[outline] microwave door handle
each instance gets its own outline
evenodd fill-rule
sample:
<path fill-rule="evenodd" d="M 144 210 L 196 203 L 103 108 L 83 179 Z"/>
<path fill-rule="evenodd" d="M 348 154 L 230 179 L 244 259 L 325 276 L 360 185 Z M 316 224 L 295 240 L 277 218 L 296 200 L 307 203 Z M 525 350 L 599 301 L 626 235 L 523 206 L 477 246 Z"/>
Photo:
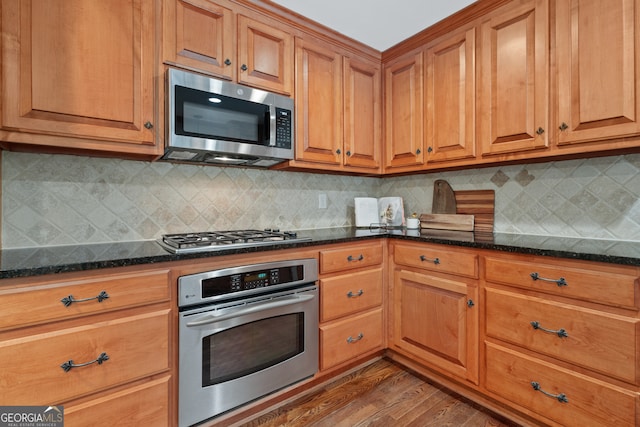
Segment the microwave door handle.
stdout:
<path fill-rule="evenodd" d="M 269 135 L 269 146 L 276 146 L 276 115 L 277 111 L 275 106 L 271 105 L 269 109 L 265 114 L 267 115 L 265 122 L 268 127 L 267 132 Z"/>
<path fill-rule="evenodd" d="M 199 320 L 195 320 L 186 324 L 189 327 L 201 326 L 226 320 L 271 309 L 299 303 L 309 301 L 316 297 L 313 295 L 302 295 L 298 296 L 294 296 L 286 297 L 264 303 L 256 304 L 255 305 L 233 311 L 233 312 L 218 316 L 212 315 L 207 316 Z"/>

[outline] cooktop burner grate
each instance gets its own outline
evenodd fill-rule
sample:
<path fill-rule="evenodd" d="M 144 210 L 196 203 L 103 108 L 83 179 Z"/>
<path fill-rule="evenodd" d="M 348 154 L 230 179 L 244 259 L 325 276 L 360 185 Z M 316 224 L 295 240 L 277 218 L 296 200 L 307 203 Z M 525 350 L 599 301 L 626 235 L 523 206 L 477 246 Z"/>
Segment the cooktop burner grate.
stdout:
<path fill-rule="evenodd" d="M 280 243 L 291 243 L 312 240 L 308 238 L 299 238 L 295 232 L 281 232 L 278 230 L 233 230 L 229 231 L 220 231 L 189 233 L 170 234 L 164 235 L 160 241 L 161 245 L 171 252 L 176 253 L 219 250 L 233 248 L 272 245 Z"/>

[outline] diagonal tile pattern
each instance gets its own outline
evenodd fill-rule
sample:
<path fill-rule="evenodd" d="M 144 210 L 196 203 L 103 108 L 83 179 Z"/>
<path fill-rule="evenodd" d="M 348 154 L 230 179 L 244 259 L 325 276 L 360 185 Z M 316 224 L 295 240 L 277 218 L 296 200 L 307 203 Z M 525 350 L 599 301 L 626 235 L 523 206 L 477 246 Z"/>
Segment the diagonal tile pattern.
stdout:
<path fill-rule="evenodd" d="M 495 229 L 499 232 L 547 236 L 586 237 L 640 242 L 640 154 L 488 168 L 389 178 L 370 178 L 207 166 L 180 165 L 71 156 L 3 152 L 2 160 L 2 248 L 12 248 L 155 239 L 165 233 L 220 229 L 273 228 L 296 230 L 350 226 L 354 224 L 354 197 L 371 196 L 403 196 L 406 214 L 431 212 L 433 184 L 436 179 L 445 179 L 457 190 L 494 189 L 496 193 Z M 328 209 L 318 209 L 318 194 L 327 194 Z"/>

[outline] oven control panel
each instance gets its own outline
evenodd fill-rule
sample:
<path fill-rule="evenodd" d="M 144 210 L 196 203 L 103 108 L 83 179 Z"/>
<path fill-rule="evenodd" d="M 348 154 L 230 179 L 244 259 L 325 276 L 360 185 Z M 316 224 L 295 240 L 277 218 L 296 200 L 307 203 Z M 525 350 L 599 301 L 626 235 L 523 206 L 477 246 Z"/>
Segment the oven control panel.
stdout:
<path fill-rule="evenodd" d="M 179 302 L 180 307 L 264 293 L 289 286 L 293 286 L 315 282 L 318 278 L 318 268 L 316 259 L 301 259 L 303 260 L 284 261 L 236 267 L 184 276 L 180 277 L 178 282 Z"/>

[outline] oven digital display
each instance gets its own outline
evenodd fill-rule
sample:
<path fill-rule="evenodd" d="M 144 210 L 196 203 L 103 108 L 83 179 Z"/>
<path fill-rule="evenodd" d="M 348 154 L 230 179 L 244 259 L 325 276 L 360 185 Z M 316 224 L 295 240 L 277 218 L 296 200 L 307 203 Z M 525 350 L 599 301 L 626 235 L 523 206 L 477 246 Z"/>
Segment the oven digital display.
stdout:
<path fill-rule="evenodd" d="M 293 283 L 304 279 L 304 268 L 301 264 L 296 266 L 284 267 L 265 270 L 253 271 L 242 274 L 243 273 L 205 279 L 201 281 L 202 298 L 206 298 L 229 294 L 236 292 L 276 285 Z"/>

